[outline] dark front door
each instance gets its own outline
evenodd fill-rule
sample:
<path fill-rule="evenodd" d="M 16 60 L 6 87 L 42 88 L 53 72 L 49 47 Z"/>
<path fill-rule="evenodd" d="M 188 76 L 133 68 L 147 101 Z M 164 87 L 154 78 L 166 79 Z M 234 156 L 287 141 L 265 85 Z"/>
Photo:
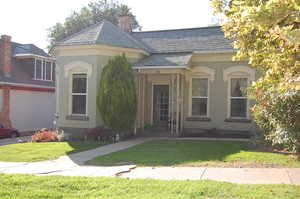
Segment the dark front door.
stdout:
<path fill-rule="evenodd" d="M 169 107 L 169 86 L 167 85 L 154 85 L 153 88 L 153 124 L 157 126 L 166 126 L 168 125 Z"/>

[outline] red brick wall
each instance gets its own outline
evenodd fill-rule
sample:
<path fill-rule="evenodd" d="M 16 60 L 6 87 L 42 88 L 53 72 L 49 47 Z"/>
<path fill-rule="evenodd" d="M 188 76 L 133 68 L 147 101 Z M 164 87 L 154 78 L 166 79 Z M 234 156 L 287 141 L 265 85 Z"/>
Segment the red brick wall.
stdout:
<path fill-rule="evenodd" d="M 6 35 L 2 35 L 1 37 L 0 44 L 0 64 L 2 71 L 4 75 L 9 77 L 11 74 L 11 62 L 12 52 L 11 41 L 11 37 Z"/>

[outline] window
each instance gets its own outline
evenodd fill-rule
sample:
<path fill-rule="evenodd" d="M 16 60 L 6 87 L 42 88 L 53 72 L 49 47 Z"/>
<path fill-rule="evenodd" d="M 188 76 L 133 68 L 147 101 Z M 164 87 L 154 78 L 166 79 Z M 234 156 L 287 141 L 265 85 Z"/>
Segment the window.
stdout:
<path fill-rule="evenodd" d="M 73 74 L 72 77 L 72 104 L 71 106 L 72 114 L 77 115 L 86 115 L 87 99 L 87 74 Z"/>
<path fill-rule="evenodd" d="M 208 115 L 208 78 L 192 78 L 192 109 L 191 114 L 192 116 L 196 116 L 207 117 Z"/>
<path fill-rule="evenodd" d="M 231 78 L 230 83 L 230 117 L 235 118 L 246 118 L 247 116 L 247 98 L 244 89 L 247 88 L 247 83 L 248 79 L 246 78 Z"/>
<path fill-rule="evenodd" d="M 35 60 L 35 79 L 37 80 L 41 80 L 43 79 L 42 66 L 42 61 L 40 60 Z"/>
<path fill-rule="evenodd" d="M 45 60 L 39 59 L 35 59 L 35 66 L 34 79 L 36 80 L 53 81 L 53 77 L 55 73 L 54 72 L 53 62 L 50 62 Z"/>

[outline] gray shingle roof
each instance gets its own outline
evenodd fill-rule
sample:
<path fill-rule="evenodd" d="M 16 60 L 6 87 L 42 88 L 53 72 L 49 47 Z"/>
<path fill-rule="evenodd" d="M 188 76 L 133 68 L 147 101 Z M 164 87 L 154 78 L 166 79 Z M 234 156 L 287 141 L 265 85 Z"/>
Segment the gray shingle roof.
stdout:
<path fill-rule="evenodd" d="M 153 54 L 146 58 L 135 64 L 136 67 L 141 66 L 186 66 L 188 63 L 192 55 L 192 53 L 165 53 L 161 54 Z"/>
<path fill-rule="evenodd" d="M 231 41 L 225 38 L 224 34 L 219 26 L 214 26 L 212 27 L 208 27 L 185 29 L 167 30 L 157 31 L 133 32 L 131 35 L 139 41 L 143 43 L 152 53 L 158 53 L 181 52 L 204 51 L 217 51 L 234 50 L 230 44 Z"/>
<path fill-rule="evenodd" d="M 49 55 L 43 50 L 39 48 L 33 44 L 23 44 L 12 42 L 12 52 L 13 56 L 14 56 L 18 54 L 32 54 L 47 57 L 49 57 Z"/>
<path fill-rule="evenodd" d="M 57 42 L 56 45 L 67 45 L 90 44 L 100 44 L 112 46 L 116 46 L 130 48 L 141 49 L 146 50 L 146 47 L 135 39 L 129 34 L 123 31 L 113 24 L 106 20 L 104 20 L 99 23 L 93 25 L 86 28 L 81 31 L 70 36 L 61 41 Z"/>

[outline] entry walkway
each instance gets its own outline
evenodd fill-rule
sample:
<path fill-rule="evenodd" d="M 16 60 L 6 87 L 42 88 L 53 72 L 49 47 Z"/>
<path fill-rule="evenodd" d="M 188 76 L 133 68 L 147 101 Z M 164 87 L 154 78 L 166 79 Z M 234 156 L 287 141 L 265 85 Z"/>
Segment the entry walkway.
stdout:
<path fill-rule="evenodd" d="M 78 176 L 97 177 L 101 176 L 112 177 L 118 176 L 132 179 L 139 178 L 147 178 L 167 180 L 201 180 L 205 179 L 230 182 L 244 184 L 289 184 L 300 185 L 300 168 L 216 168 L 194 167 L 137 167 L 133 165 L 114 166 L 108 167 L 89 166 L 83 165 L 86 161 L 98 156 L 107 154 L 131 147 L 152 139 L 154 138 L 140 138 L 104 146 L 91 150 L 67 156 L 62 156 L 55 160 L 30 163 L 32 162 L 0 162 L 0 173 L 8 173 L 31 174 L 40 176 L 51 175 L 74 176 Z"/>

